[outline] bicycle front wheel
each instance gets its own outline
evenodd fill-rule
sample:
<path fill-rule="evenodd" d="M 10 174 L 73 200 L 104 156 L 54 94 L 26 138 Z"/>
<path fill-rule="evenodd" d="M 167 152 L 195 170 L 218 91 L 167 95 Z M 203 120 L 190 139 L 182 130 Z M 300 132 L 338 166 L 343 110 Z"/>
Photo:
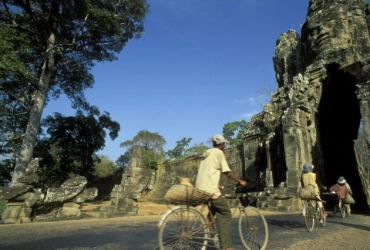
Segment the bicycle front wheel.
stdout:
<path fill-rule="evenodd" d="M 163 216 L 158 225 L 159 229 L 158 241 L 160 250 L 165 250 L 172 249 L 170 250 L 195 249 L 203 250 L 207 249 L 207 246 L 210 235 L 210 230 L 203 215 L 199 211 L 192 207 L 184 206 L 178 206 L 171 209 Z"/>
<path fill-rule="evenodd" d="M 325 217 L 321 217 L 321 214 L 320 217 L 320 223 L 322 227 L 325 227 L 326 223 L 326 215 Z M 326 214 L 326 212 L 324 206 L 322 208 L 324 214 Z"/>
<path fill-rule="evenodd" d="M 304 219 L 306 228 L 309 232 L 313 232 L 312 231 L 314 227 L 315 213 L 315 208 L 311 203 L 310 201 L 306 201 L 304 202 L 305 214 Z"/>
<path fill-rule="evenodd" d="M 344 203 L 342 202 L 340 206 L 340 213 L 342 218 L 345 218 L 346 216 L 346 207 Z"/>
<path fill-rule="evenodd" d="M 240 212 L 238 224 L 239 234 L 241 241 L 245 248 L 249 250 L 260 249 L 266 249 L 268 242 L 268 226 L 264 216 L 260 212 L 257 208 L 253 207 L 246 207 Z"/>

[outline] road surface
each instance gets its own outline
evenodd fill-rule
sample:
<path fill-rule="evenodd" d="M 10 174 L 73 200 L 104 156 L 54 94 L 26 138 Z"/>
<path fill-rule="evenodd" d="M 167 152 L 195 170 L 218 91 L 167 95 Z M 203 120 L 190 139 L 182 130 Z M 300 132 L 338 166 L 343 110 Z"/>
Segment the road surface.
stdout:
<path fill-rule="evenodd" d="M 102 219 L 87 219 L 53 222 L 37 222 L 26 224 L 0 224 L 0 249 L 10 250 L 14 249 L 37 250 L 65 250 L 69 249 L 80 250 L 86 250 L 147 249 L 152 250 L 157 248 L 157 225 L 160 215 L 154 216 L 143 216 Z M 345 219 L 329 216 L 325 227 L 318 226 L 310 233 L 304 227 L 303 219 L 299 213 L 275 213 L 263 211 L 268 222 L 270 235 L 268 249 L 274 250 L 315 249 L 370 249 L 370 216 L 360 215 L 354 215 Z M 243 249 L 237 233 L 236 219 L 233 224 L 233 248 L 238 249 Z"/>

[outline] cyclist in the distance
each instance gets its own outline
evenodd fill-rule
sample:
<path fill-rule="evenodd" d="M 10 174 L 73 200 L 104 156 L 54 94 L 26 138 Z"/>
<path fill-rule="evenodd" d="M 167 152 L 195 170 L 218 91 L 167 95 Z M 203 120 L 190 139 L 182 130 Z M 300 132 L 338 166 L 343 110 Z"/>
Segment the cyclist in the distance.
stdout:
<path fill-rule="evenodd" d="M 222 197 L 219 184 L 220 182 L 221 173 L 240 184 L 241 186 L 245 186 L 247 182 L 241 179 L 232 172 L 229 167 L 224 154 L 226 139 L 220 134 L 213 136 L 212 140 L 213 144 L 213 148 L 207 150 L 202 156 L 203 158 L 200 164 L 196 181 L 195 187 L 208 193 L 213 194 L 211 201 L 210 200 L 212 213 L 216 215 L 218 224 L 220 243 L 223 250 L 231 250 L 231 227 L 232 215 L 226 199 Z"/>
<path fill-rule="evenodd" d="M 313 173 L 314 165 L 313 165 L 309 163 L 305 163 L 303 166 L 302 176 L 301 178 L 303 187 L 308 186 L 306 185 L 311 185 L 314 187 L 316 198 L 317 196 L 318 201 L 317 201 L 320 211 L 321 217 L 323 218 L 327 216 L 323 209 L 323 204 L 321 201 L 318 183 L 320 183 L 320 189 L 321 188 L 324 190 L 328 189 L 325 186 L 321 185 L 321 183 L 320 181 L 316 179 L 316 175 L 317 174 Z"/>
<path fill-rule="evenodd" d="M 338 178 L 337 183 L 330 187 L 329 190 L 337 192 L 338 196 L 338 198 L 342 199 L 344 201 L 346 197 L 347 194 L 352 194 L 352 190 L 351 189 L 344 178 L 342 176 Z M 350 206 L 349 204 L 345 204 L 346 206 L 348 215 L 350 215 Z"/>

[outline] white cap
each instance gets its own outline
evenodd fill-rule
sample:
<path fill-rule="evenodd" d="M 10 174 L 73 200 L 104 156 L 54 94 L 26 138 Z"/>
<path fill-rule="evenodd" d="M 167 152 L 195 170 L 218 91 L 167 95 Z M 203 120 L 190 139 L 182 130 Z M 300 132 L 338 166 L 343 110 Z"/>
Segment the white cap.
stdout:
<path fill-rule="evenodd" d="M 224 142 L 228 143 L 228 142 L 224 137 L 224 136 L 220 134 L 215 134 L 217 135 L 213 136 L 212 141 L 216 143 L 217 145 L 222 143 L 226 143 Z"/>

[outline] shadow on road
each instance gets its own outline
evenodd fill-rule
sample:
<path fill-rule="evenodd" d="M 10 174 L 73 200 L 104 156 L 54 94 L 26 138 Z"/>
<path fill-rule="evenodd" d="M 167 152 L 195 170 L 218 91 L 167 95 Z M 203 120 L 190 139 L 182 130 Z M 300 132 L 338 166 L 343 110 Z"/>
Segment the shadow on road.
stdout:
<path fill-rule="evenodd" d="M 342 218 L 333 218 L 333 220 L 330 220 L 331 223 L 353 228 L 370 232 L 370 225 L 366 226 L 367 225 L 360 225 L 357 220 L 351 220 L 352 217 L 349 217 L 344 219 Z"/>

